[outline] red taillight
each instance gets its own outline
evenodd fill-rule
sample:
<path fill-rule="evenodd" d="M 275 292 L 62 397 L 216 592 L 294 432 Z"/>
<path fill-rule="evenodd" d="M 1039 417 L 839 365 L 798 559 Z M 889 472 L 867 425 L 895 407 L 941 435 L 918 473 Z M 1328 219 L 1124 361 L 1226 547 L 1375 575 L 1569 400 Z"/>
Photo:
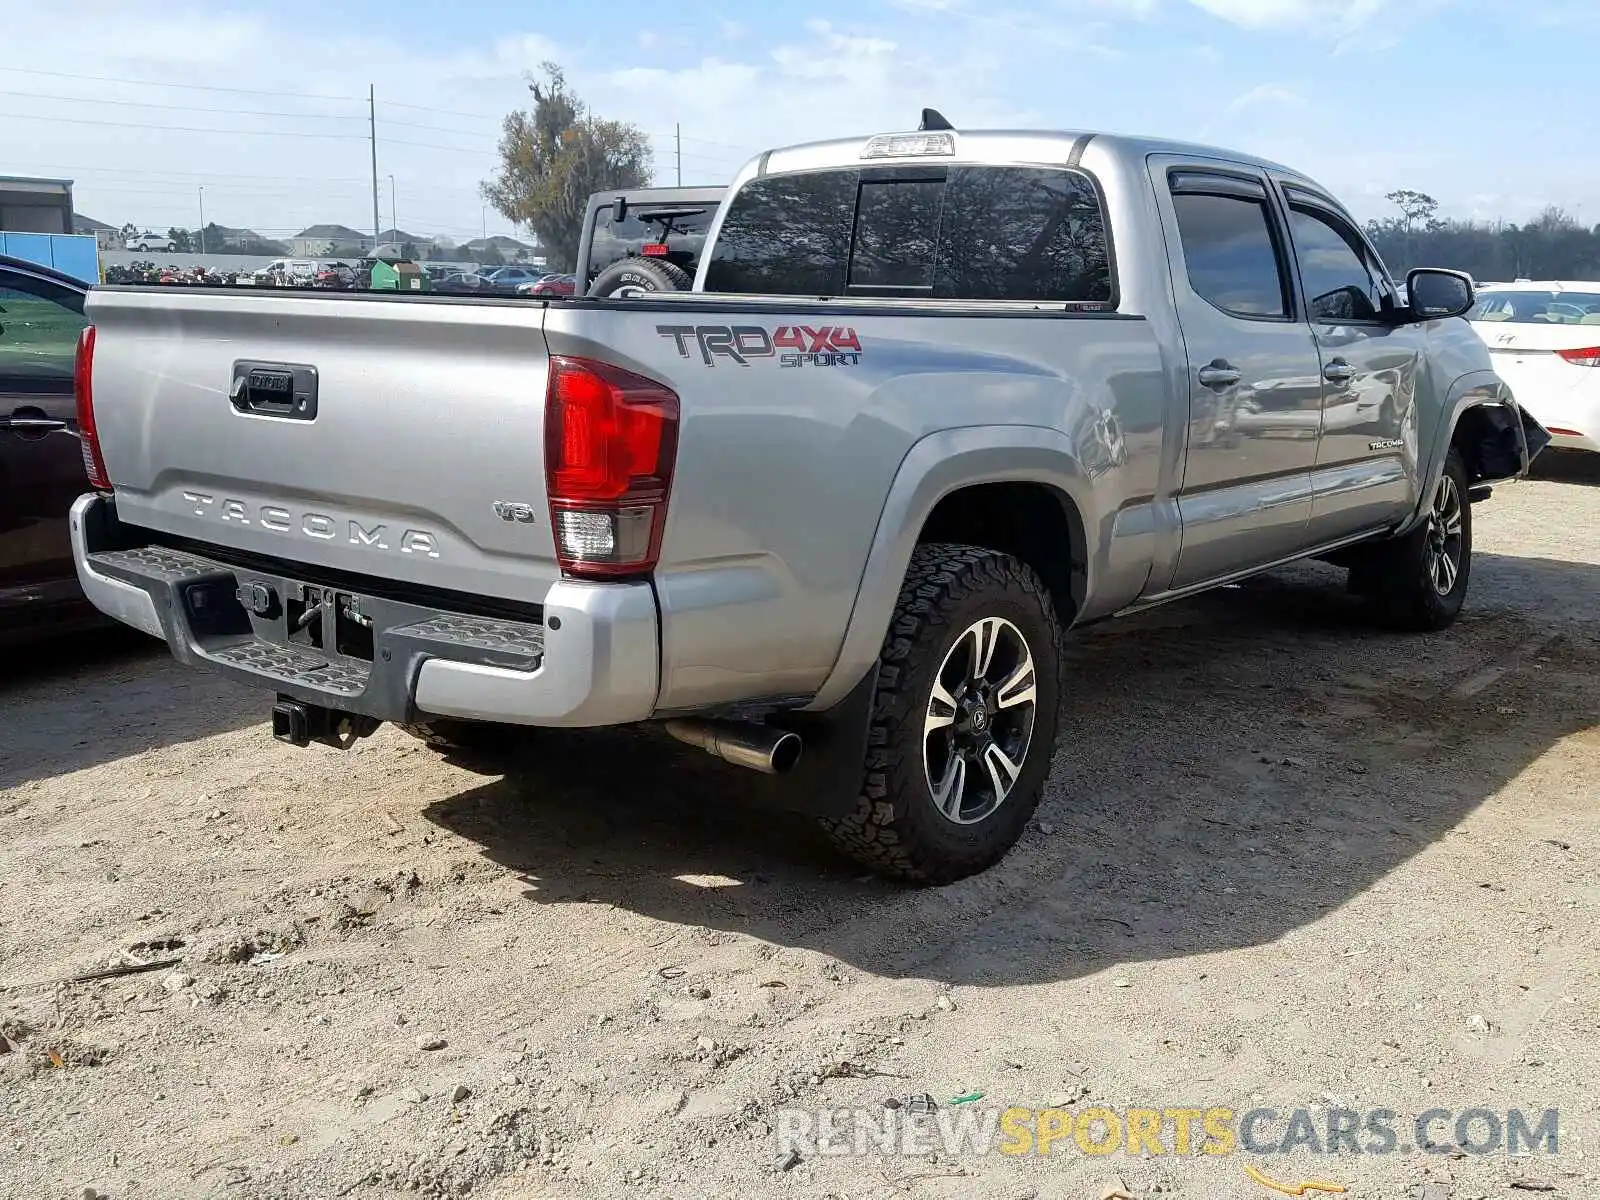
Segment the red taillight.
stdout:
<path fill-rule="evenodd" d="M 1586 348 L 1558 350 L 1558 355 L 1565 361 L 1574 365 L 1595 368 L 1600 368 L 1600 346 Z"/>
<path fill-rule="evenodd" d="M 564 571 L 575 576 L 610 576 L 650 572 L 658 559 L 677 445 L 678 396 L 663 384 L 603 362 L 567 356 L 552 356 L 546 407 L 546 478 L 557 556 Z"/>
<path fill-rule="evenodd" d="M 74 361 L 74 385 L 78 431 L 84 468 L 90 487 L 102 491 L 111 491 L 112 487 L 100 449 L 95 421 L 92 385 L 92 371 L 95 342 L 95 327 L 91 325 L 81 330 Z"/>
<path fill-rule="evenodd" d="M 663 243 L 652 243 L 643 245 L 642 250 L 643 256 L 652 257 L 666 257 L 669 252 L 669 248 L 667 244 Z"/>

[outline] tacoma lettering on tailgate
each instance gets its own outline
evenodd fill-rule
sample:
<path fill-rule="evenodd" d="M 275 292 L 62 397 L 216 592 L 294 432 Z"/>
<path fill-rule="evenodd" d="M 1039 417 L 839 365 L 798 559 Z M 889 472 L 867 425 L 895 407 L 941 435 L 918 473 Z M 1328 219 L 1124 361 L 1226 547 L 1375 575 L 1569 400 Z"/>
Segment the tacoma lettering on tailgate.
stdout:
<path fill-rule="evenodd" d="M 849 327 L 780 326 L 773 330 L 753 325 L 663 325 L 655 327 L 658 335 L 673 339 L 680 357 L 689 358 L 694 347 L 705 365 L 714 366 L 719 356 L 744 367 L 750 365 L 751 360 L 776 359 L 782 368 L 813 366 L 855 366 L 860 364 L 862 349 L 856 330 Z"/>
<path fill-rule="evenodd" d="M 222 521 L 283 534 L 298 535 L 322 541 L 345 540 L 351 545 L 430 558 L 439 558 L 439 539 L 432 532 L 409 528 L 397 531 L 382 523 L 368 527 L 353 518 L 336 518 L 327 514 L 307 511 L 294 511 L 280 506 L 255 504 L 238 499 L 186 491 L 181 494 L 196 516 L 217 518 Z"/>

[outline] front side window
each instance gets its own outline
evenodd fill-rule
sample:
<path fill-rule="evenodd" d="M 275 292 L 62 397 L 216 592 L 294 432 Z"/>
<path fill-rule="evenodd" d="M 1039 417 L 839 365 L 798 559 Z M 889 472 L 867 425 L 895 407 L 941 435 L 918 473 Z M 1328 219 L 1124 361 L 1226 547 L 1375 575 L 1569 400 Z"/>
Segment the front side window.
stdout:
<path fill-rule="evenodd" d="M 70 384 L 78 338 L 87 322 L 83 315 L 83 297 L 72 289 L 26 276 L 0 274 L 0 379 L 25 382 L 45 380 Z"/>
<path fill-rule="evenodd" d="M 1285 280 L 1264 197 L 1183 192 L 1173 196 L 1188 279 L 1195 293 L 1215 307 L 1231 315 L 1254 319 L 1285 319 L 1289 312 Z"/>
<path fill-rule="evenodd" d="M 1339 219 L 1320 209 L 1291 203 L 1290 224 L 1306 298 L 1312 319 L 1326 322 L 1371 321 L 1380 317 L 1385 290 L 1381 277 L 1359 236 Z"/>
<path fill-rule="evenodd" d="M 1091 181 L 1079 172 L 1051 168 L 967 166 L 944 169 L 911 168 L 898 178 L 893 168 L 839 171 L 754 180 L 733 199 L 714 248 L 705 284 L 708 290 L 826 296 L 859 295 L 926 297 L 936 299 L 1109 304 L 1114 294 L 1108 235 L 1099 196 Z"/>

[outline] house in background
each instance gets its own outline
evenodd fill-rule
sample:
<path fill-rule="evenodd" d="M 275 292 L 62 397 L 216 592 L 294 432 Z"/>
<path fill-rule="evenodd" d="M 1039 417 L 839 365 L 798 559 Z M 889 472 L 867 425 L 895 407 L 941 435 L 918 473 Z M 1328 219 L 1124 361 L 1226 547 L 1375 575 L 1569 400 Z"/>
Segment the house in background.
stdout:
<path fill-rule="evenodd" d="M 540 254 L 539 247 L 526 244 L 506 235 L 493 235 L 486 238 L 478 238 L 462 244 L 454 253 L 464 260 L 498 262 L 505 264 L 533 262 Z"/>
<path fill-rule="evenodd" d="M 398 254 L 417 260 L 426 260 L 432 257 L 435 247 L 435 239 L 421 235 L 414 235 L 402 230 L 392 228 L 380 231 L 378 242 L 381 253 L 386 253 L 392 248 Z"/>
<path fill-rule="evenodd" d="M 119 227 L 106 224 L 81 214 L 73 213 L 73 233 L 95 237 L 98 250 L 119 250 L 123 248 L 123 241 Z"/>
<path fill-rule="evenodd" d="M 288 241 L 290 257 L 299 258 L 358 257 L 364 255 L 373 245 L 372 237 L 338 224 L 316 224 L 303 230 Z"/>

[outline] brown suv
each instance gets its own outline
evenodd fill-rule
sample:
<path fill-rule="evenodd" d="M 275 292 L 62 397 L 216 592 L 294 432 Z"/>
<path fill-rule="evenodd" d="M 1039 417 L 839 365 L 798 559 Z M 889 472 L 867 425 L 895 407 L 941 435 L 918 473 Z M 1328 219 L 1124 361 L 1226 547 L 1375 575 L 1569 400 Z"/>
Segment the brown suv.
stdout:
<path fill-rule="evenodd" d="M 0 642 L 24 638 L 43 627 L 101 621 L 79 589 L 70 544 L 68 514 L 73 501 L 88 489 L 77 431 L 73 378 L 75 350 L 86 321 L 83 314 L 86 285 L 59 271 L 0 255 Z"/>

